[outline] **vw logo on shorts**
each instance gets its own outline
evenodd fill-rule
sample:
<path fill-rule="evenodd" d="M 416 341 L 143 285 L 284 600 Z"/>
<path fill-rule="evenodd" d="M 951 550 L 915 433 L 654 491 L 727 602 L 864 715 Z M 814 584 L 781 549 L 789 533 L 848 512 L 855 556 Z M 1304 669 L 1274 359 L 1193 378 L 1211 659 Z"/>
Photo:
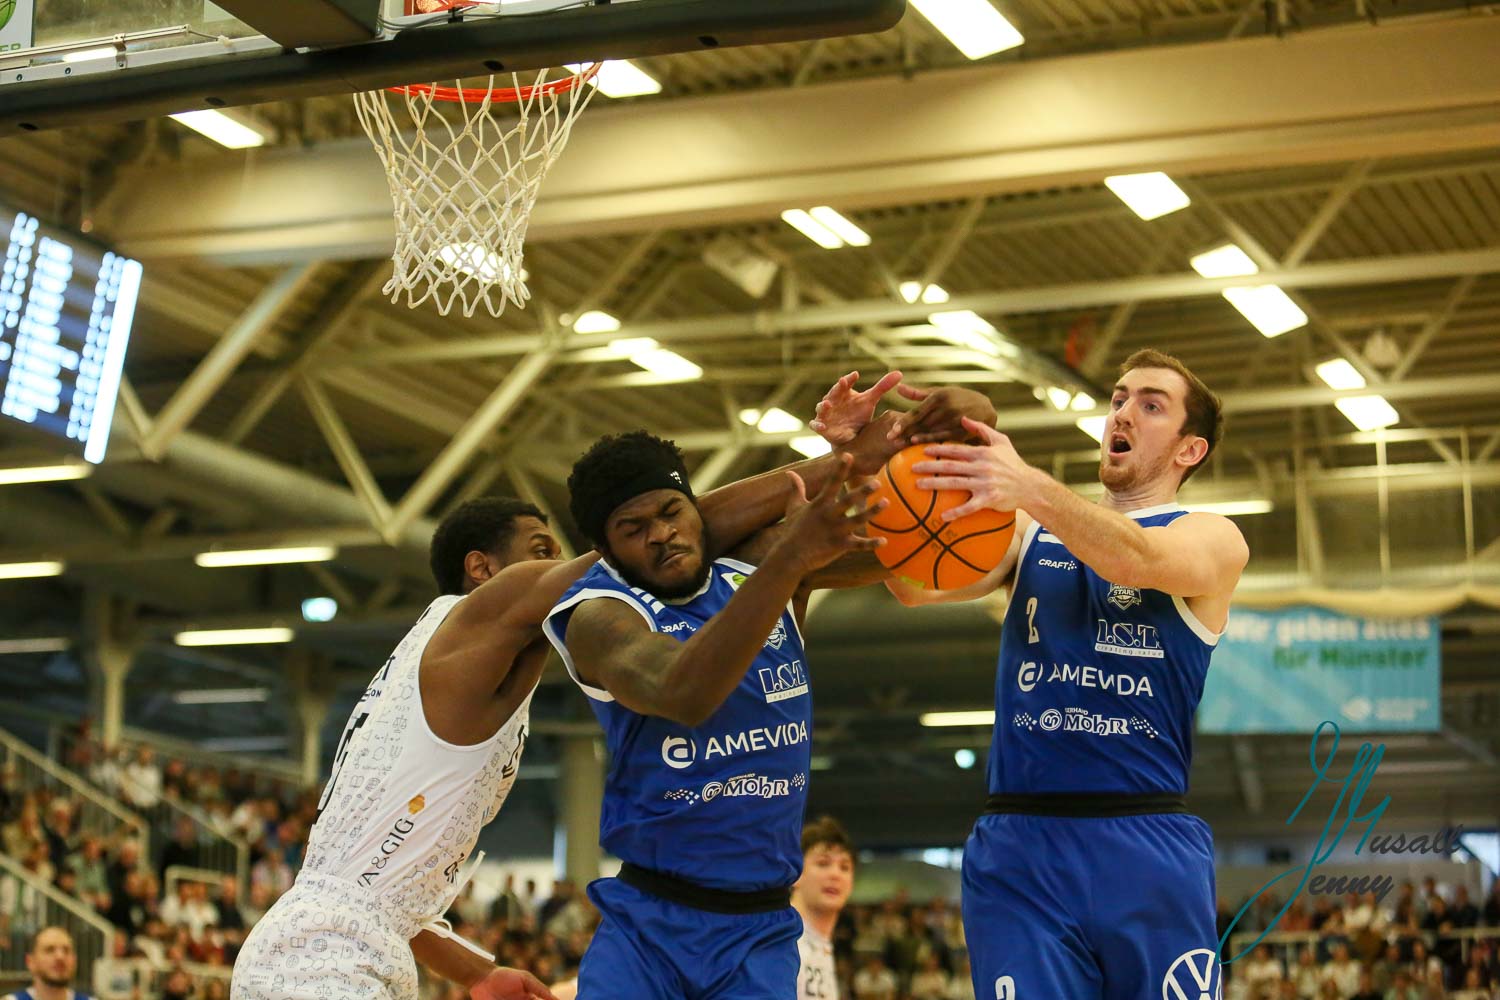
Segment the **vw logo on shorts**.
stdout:
<path fill-rule="evenodd" d="M 1038 663 L 1029 661 L 1023 662 L 1017 676 L 1018 687 L 1024 692 L 1031 692 L 1041 678 L 1042 668 Z"/>
<path fill-rule="evenodd" d="M 1221 967 L 1216 953 L 1208 949 L 1195 949 L 1178 957 L 1169 969 L 1163 981 L 1162 994 L 1163 1000 L 1222 1000 L 1222 980 Z"/>
<path fill-rule="evenodd" d="M 661 750 L 663 761 L 670 767 L 678 770 L 687 768 L 692 765 L 696 757 L 696 747 L 694 742 L 689 738 L 668 736 L 663 741 Z"/>
<path fill-rule="evenodd" d="M 1056 708 L 1043 711 L 1040 716 L 1039 723 L 1042 729 L 1046 731 L 1055 731 L 1061 727 L 1062 723 L 1062 715 Z"/>

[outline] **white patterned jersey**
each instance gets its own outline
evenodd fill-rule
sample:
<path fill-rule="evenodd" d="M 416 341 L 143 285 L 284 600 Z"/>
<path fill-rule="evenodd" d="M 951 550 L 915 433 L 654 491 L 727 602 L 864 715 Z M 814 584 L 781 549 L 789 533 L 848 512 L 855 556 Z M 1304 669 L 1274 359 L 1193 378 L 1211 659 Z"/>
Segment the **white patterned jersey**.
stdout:
<path fill-rule="evenodd" d="M 804 932 L 798 942 L 800 962 L 797 984 L 796 1000 L 838 1000 L 839 994 L 833 947 L 831 942 L 810 927 L 804 926 Z"/>
<path fill-rule="evenodd" d="M 419 665 L 429 639 L 462 597 L 444 596 L 431 603 L 365 691 L 345 727 L 310 836 L 302 872 L 338 878 L 372 891 L 392 925 L 409 938 L 425 923 L 441 917 L 459 890 L 459 870 L 475 845 L 481 828 L 497 814 L 515 780 L 526 737 L 531 694 L 489 740 L 465 748 L 438 738 L 427 725 L 420 696 Z"/>

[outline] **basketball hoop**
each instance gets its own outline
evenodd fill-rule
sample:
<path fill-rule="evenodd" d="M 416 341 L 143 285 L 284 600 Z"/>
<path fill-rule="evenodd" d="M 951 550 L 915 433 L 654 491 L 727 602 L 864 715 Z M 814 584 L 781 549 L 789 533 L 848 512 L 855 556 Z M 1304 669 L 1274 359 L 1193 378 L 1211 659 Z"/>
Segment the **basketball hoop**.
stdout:
<path fill-rule="evenodd" d="M 393 274 L 382 290 L 398 303 L 404 294 L 409 308 L 433 299 L 444 316 L 459 302 L 465 316 L 472 316 L 481 303 L 497 318 L 509 303 L 522 308 L 530 298 L 523 264 L 524 238 L 541 183 L 568 141 L 571 128 L 598 88 L 586 84 L 600 69 L 595 63 L 580 70 L 542 70 L 530 84 L 512 72 L 509 86 L 496 86 L 506 75 L 490 75 L 487 86 L 416 84 L 381 91 L 355 94 L 356 112 L 386 170 L 395 211 L 396 231 Z M 458 0 L 429 7 L 437 12 L 475 5 Z"/>

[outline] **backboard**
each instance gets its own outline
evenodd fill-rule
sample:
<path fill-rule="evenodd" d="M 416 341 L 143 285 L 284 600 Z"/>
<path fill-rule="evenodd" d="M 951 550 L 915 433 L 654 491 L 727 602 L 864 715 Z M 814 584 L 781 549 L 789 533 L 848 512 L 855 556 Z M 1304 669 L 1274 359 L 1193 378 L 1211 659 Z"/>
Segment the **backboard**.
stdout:
<path fill-rule="evenodd" d="M 78 0 L 17 0 L 8 24 L 0 25 L 0 136 L 71 125 L 131 120 L 198 109 L 227 107 L 326 94 L 353 93 L 409 83 L 744 45 L 796 41 L 884 30 L 901 19 L 906 0 L 504 0 L 450 12 L 425 10 L 432 0 L 234 0 L 115 0 L 108 5 Z"/>

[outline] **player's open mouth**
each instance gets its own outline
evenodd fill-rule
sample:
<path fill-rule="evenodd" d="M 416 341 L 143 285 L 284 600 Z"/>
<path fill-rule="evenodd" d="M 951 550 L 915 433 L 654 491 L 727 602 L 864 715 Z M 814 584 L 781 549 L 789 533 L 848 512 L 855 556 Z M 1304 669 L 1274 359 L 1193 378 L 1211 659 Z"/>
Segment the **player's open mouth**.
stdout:
<path fill-rule="evenodd" d="M 1115 454 L 1122 454 L 1131 451 L 1131 446 L 1127 439 L 1122 435 L 1116 434 L 1111 437 L 1109 444 L 1110 453 Z"/>

